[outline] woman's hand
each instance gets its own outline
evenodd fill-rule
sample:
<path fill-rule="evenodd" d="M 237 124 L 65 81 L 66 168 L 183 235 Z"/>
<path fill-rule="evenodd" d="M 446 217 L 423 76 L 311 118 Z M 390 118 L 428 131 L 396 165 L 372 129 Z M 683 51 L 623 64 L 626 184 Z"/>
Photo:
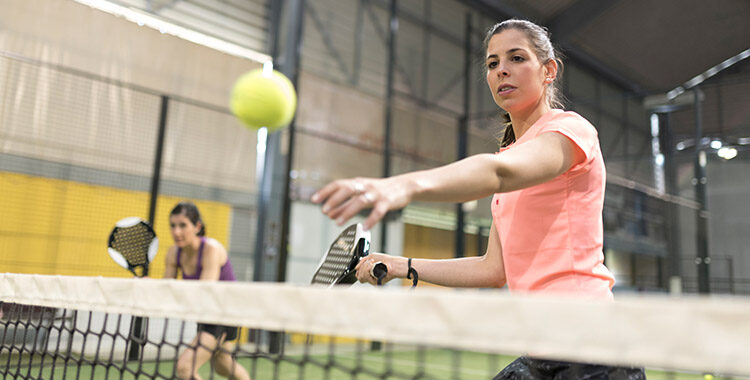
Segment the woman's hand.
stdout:
<path fill-rule="evenodd" d="M 397 176 L 383 179 L 365 178 L 342 179 L 330 183 L 313 195 L 311 199 L 314 203 L 323 203 L 322 212 L 332 219 L 340 226 L 345 223 L 360 211 L 367 208 L 373 209 L 363 224 L 364 229 L 368 230 L 383 218 L 388 211 L 399 209 L 404 207 L 410 202 L 413 195 L 413 187 L 406 176 Z"/>
<path fill-rule="evenodd" d="M 372 253 L 361 259 L 355 268 L 358 281 L 362 283 L 369 283 L 377 286 L 377 278 L 373 276 L 372 271 L 373 268 L 376 264 L 381 263 L 385 265 L 387 269 L 387 274 L 382 280 L 383 285 L 392 279 L 397 278 L 402 278 L 406 276 L 407 259 L 403 257 L 397 257 L 379 253 Z"/>

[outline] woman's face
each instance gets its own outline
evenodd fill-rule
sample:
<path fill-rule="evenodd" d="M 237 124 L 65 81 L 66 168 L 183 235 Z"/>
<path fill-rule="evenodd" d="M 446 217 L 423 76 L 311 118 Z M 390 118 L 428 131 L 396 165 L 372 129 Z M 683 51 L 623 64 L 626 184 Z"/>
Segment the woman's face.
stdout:
<path fill-rule="evenodd" d="M 200 230 L 200 225 L 193 224 L 189 218 L 183 214 L 170 215 L 170 229 L 175 245 L 182 248 L 191 244 L 198 238 L 198 233 Z"/>
<path fill-rule="evenodd" d="M 547 80 L 550 75 L 554 76 L 549 63 L 545 65 L 540 62 L 536 55 L 532 46 L 524 32 L 513 29 L 507 29 L 491 37 L 488 45 L 486 58 L 487 82 L 492 93 L 495 103 L 506 111 L 512 114 L 531 110 L 540 104 L 544 104 L 544 98 Z"/>

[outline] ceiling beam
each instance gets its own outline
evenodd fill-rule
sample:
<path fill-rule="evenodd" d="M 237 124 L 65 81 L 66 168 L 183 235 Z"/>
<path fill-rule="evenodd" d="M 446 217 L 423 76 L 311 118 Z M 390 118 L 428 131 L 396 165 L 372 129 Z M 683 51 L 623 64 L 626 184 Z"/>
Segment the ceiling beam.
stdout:
<path fill-rule="evenodd" d="M 620 73 L 591 55 L 585 52 L 569 42 L 564 42 L 558 45 L 566 56 L 578 64 L 592 71 L 597 75 L 604 78 L 623 89 L 641 97 L 645 96 L 648 93 L 642 87 L 633 80 Z"/>
<path fill-rule="evenodd" d="M 608 66 L 604 64 L 594 57 L 584 52 L 573 44 L 569 40 L 578 30 L 620 2 L 620 0 L 579 0 L 545 23 L 549 29 L 554 40 L 570 57 L 612 82 L 625 89 L 641 96 L 645 95 L 645 91 L 632 80 Z"/>
<path fill-rule="evenodd" d="M 579 29 L 587 24 L 615 5 L 621 0 L 578 0 L 553 18 L 544 22 L 551 32 L 555 40 L 559 42 L 565 41 Z"/>
<path fill-rule="evenodd" d="M 439 25 L 431 22 L 430 20 L 426 20 L 421 16 L 404 9 L 398 9 L 398 18 L 421 27 L 430 33 L 453 44 L 454 45 L 463 47 L 463 39 L 459 36 L 453 33 L 453 31 L 447 28 L 443 28 Z M 385 0 L 368 0 L 368 2 L 384 10 L 389 10 L 389 3 Z"/>
<path fill-rule="evenodd" d="M 503 21 L 501 19 L 517 18 L 522 19 L 529 19 L 529 16 L 524 14 L 520 11 L 502 1 L 492 0 L 460 0 L 460 2 L 467 6 L 484 14 L 494 15 L 498 19 L 497 22 Z M 534 22 L 539 20 L 530 20 Z"/>

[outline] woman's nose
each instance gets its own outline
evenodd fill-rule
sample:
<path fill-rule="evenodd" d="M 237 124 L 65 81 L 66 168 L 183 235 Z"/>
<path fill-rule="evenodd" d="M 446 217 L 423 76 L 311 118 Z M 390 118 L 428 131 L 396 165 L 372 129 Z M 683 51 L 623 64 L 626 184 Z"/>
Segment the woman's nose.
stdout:
<path fill-rule="evenodd" d="M 499 60 L 498 62 L 497 60 L 497 66 L 495 69 L 496 75 L 500 77 L 505 77 L 509 76 L 509 71 L 507 67 L 507 63 Z"/>

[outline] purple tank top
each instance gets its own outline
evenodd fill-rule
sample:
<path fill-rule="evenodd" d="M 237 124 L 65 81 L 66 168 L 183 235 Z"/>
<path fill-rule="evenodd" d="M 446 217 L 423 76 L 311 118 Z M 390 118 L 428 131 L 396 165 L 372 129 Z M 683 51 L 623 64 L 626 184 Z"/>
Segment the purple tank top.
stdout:
<path fill-rule="evenodd" d="M 191 275 L 186 274 L 184 269 L 180 261 L 181 252 L 181 248 L 178 248 L 177 253 L 177 262 L 180 269 L 182 273 L 182 278 L 186 280 L 196 280 L 200 279 L 201 274 L 202 270 L 202 254 L 206 238 L 201 236 L 201 242 L 198 253 L 196 269 L 195 273 Z M 219 281 L 234 281 L 236 280 L 231 263 L 228 257 L 226 263 L 221 267 Z"/>

